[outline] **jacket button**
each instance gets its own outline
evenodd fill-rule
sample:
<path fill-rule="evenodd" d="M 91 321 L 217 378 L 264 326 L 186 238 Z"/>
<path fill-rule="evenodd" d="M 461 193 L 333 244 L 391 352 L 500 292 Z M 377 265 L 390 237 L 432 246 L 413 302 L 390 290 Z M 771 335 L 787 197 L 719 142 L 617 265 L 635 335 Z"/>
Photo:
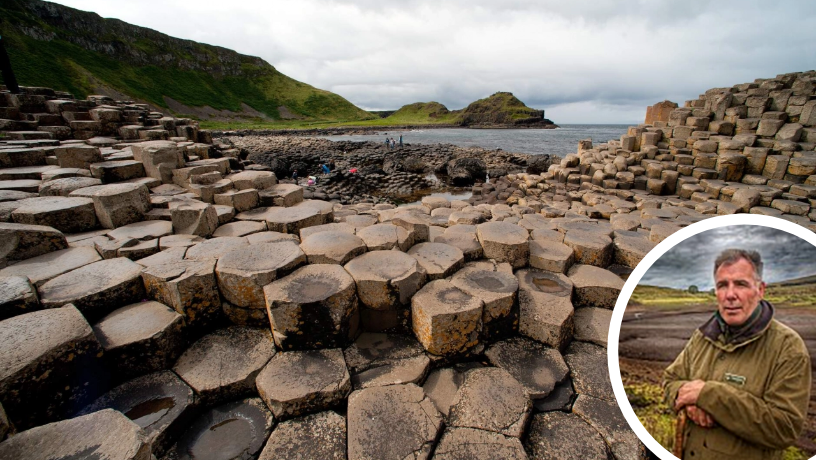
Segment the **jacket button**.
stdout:
<path fill-rule="evenodd" d="M 690 456 L 692 456 L 692 458 L 695 454 L 695 452 L 694 451 L 690 451 Z"/>

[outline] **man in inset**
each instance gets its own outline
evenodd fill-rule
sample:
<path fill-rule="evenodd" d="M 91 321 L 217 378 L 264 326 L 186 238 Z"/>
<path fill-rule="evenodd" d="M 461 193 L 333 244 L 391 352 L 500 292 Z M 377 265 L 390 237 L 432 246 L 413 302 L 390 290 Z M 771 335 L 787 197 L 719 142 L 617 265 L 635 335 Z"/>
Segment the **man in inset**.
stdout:
<path fill-rule="evenodd" d="M 781 459 L 784 450 L 795 442 L 803 427 L 807 414 L 811 384 L 811 361 L 803 340 L 795 331 L 773 319 L 774 307 L 764 299 L 765 284 L 762 280 L 763 263 L 758 252 L 730 248 L 722 253 L 715 260 L 714 275 L 718 309 L 708 321 L 695 331 L 682 352 L 664 373 L 664 389 L 666 401 L 677 411 L 685 411 L 688 419 L 683 435 L 682 458 L 687 460 L 726 459 Z"/>

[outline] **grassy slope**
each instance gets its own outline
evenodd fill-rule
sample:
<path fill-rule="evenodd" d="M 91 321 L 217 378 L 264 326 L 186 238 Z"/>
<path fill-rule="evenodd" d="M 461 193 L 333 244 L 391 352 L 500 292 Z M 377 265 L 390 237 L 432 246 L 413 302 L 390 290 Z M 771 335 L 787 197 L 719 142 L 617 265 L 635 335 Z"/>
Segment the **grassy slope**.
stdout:
<path fill-rule="evenodd" d="M 463 109 L 450 111 L 443 105 L 437 102 L 421 102 L 405 105 L 388 117 L 362 121 L 332 122 L 290 121 L 283 123 L 276 123 L 274 127 L 264 122 L 234 123 L 206 123 L 202 126 L 214 129 L 225 129 L 318 128 L 352 126 L 369 127 L 389 127 L 407 125 L 466 125 L 476 123 L 502 123 L 511 124 L 515 120 L 530 118 L 535 110 L 528 107 L 510 93 L 501 92 L 493 94 L 489 97 L 475 101 Z"/>
<path fill-rule="evenodd" d="M 216 109 L 240 112 L 242 102 L 270 117 L 279 118 L 278 107 L 283 104 L 292 112 L 312 120 L 360 120 L 374 117 L 335 94 L 318 89 L 285 76 L 268 64 L 257 65 L 258 60 L 247 56 L 241 59 L 241 75 L 229 77 L 219 77 L 202 70 L 187 70 L 176 67 L 136 66 L 101 53 L 90 51 L 63 39 L 65 35 L 71 33 L 46 23 L 27 11 L 18 0 L 4 0 L 0 5 L 0 30 L 19 83 L 28 86 L 43 86 L 70 92 L 81 99 L 95 92 L 96 83 L 101 83 L 125 94 L 161 107 L 167 107 L 162 96 L 168 96 L 186 105 L 196 107 L 209 106 Z M 133 46 L 144 53 L 182 53 L 173 49 L 162 49 L 149 40 L 138 40 Z M 21 27 L 35 27 L 57 35 L 52 41 L 37 40 L 20 32 Z M 213 46 L 196 44 L 196 53 L 214 56 Z M 106 40 L 116 40 L 109 37 L 99 37 Z"/>
<path fill-rule="evenodd" d="M 692 294 L 685 290 L 643 285 L 637 285 L 629 301 L 650 308 L 668 310 L 679 309 L 685 306 L 707 304 L 712 305 L 716 304 L 716 297 L 708 292 L 703 292 L 696 294 Z M 776 306 L 783 308 L 788 307 L 816 307 L 816 282 L 790 280 L 786 282 L 769 284 L 767 288 L 765 298 Z"/>

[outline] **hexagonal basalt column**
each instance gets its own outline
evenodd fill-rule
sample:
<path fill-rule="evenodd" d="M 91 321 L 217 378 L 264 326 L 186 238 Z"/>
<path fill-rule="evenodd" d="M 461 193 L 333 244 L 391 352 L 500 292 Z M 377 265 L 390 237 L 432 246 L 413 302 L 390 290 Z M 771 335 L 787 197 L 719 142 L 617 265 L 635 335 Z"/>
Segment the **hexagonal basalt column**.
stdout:
<path fill-rule="evenodd" d="M 271 435 L 258 460 L 273 460 L 299 457 L 330 460 L 345 460 L 347 453 L 347 439 L 346 421 L 344 417 L 332 411 L 325 411 L 279 423 Z"/>
<path fill-rule="evenodd" d="M 204 260 L 182 260 L 163 264 L 151 265 L 145 268 L 141 274 L 148 296 L 171 307 L 184 317 L 187 325 L 199 329 L 205 329 L 219 322 L 221 318 L 221 301 L 214 271 L 216 262 L 213 258 Z"/>
<path fill-rule="evenodd" d="M 166 458 L 181 459 L 202 459 L 212 457 L 222 459 L 253 459 L 260 452 L 274 425 L 274 417 L 260 398 L 248 398 L 242 400 L 230 402 L 214 407 L 192 421 L 186 431 L 169 450 Z"/>
<path fill-rule="evenodd" d="M 342 351 L 338 349 L 293 351 L 277 354 L 258 375 L 256 382 L 259 394 L 278 420 L 285 419 L 327 409 L 342 402 L 351 391 L 351 382 Z"/>
<path fill-rule="evenodd" d="M 279 184 L 268 187 L 261 194 L 261 199 L 270 201 L 273 206 L 290 207 L 302 202 L 304 196 L 302 187 L 292 184 Z"/>
<path fill-rule="evenodd" d="M 413 246 L 406 254 L 413 256 L 426 271 L 429 280 L 434 280 L 448 277 L 461 267 L 464 263 L 464 255 L 461 250 L 453 246 L 441 243 L 421 243 Z"/>
<path fill-rule="evenodd" d="M 267 310 L 276 343 L 283 349 L 305 349 L 344 346 L 353 341 L 357 334 L 359 321 L 358 304 L 355 288 L 354 280 L 340 265 L 322 264 L 302 267 L 286 277 L 269 284 L 263 288 Z"/>
<path fill-rule="evenodd" d="M 434 459 L 443 460 L 464 460 L 482 458 L 491 458 L 507 460 L 528 460 L 523 446 L 518 438 L 505 436 L 494 432 L 471 428 L 448 428 L 440 440 L 434 454 Z"/>
<path fill-rule="evenodd" d="M 351 374 L 352 383 L 355 389 L 406 383 L 420 383 L 427 374 L 430 362 L 421 345 L 413 336 L 400 334 L 368 333 L 363 333 L 344 353 Z"/>
<path fill-rule="evenodd" d="M 3 395 L 3 406 L 10 420 L 17 428 L 22 430 L 66 417 L 98 395 L 101 375 L 93 374 L 102 370 L 97 361 L 101 348 L 89 324 L 73 305 L 20 315 L 0 322 L 0 391 Z"/>
<path fill-rule="evenodd" d="M 540 413 L 533 416 L 530 428 L 530 433 L 525 445 L 532 459 L 555 458 L 569 460 L 582 460 L 592 458 L 605 459 L 610 457 L 606 443 L 596 429 L 575 414 L 556 411 Z"/>
<path fill-rule="evenodd" d="M 532 404 L 522 385 L 505 370 L 500 368 L 482 368 L 468 371 L 465 375 L 464 383 L 457 393 L 449 418 L 449 425 L 453 427 L 467 427 L 480 429 L 518 438 L 522 435 Z M 501 387 L 501 391 L 495 391 Z"/>
<path fill-rule="evenodd" d="M 495 343 L 487 350 L 485 354 L 492 364 L 508 371 L 522 385 L 529 396 L 534 399 L 542 399 L 551 393 L 558 383 L 562 382 L 569 374 L 569 369 L 559 351 L 528 339 L 520 337 L 515 337 L 504 341 Z"/>
<path fill-rule="evenodd" d="M 300 229 L 325 223 L 324 219 L 319 210 L 311 207 L 302 207 L 294 206 L 289 208 L 281 207 L 277 207 L 267 208 L 264 215 L 269 230 L 284 233 L 299 234 Z"/>
<path fill-rule="evenodd" d="M 89 187 L 77 190 L 71 193 L 71 197 L 85 197 L 93 200 L 97 218 L 103 227 L 112 229 L 122 226 L 141 221 L 152 208 L 149 191 L 145 185 L 132 183 L 121 183 Z"/>
<path fill-rule="evenodd" d="M 151 458 L 150 442 L 139 426 L 134 423 L 118 411 L 107 409 L 87 415 L 42 426 L 20 433 L 7 441 L 0 444 L 0 457 L 11 459 L 53 459 L 88 458 L 134 460 L 147 460 Z"/>
<path fill-rule="evenodd" d="M 29 313 L 41 309 L 36 290 L 25 276 L 11 276 L 5 275 L 0 277 L 0 320 L 2 320 L 25 313 Z"/>
<path fill-rule="evenodd" d="M 399 305 L 408 305 L 411 298 L 425 282 L 426 276 L 424 269 L 419 264 L 416 259 L 404 253 L 396 251 L 372 251 L 358 257 L 346 264 L 345 268 L 355 280 L 360 301 L 367 307 L 377 310 L 393 309 Z"/>
<path fill-rule="evenodd" d="M 613 273 L 605 269 L 588 265 L 575 265 L 569 270 L 568 275 L 574 285 L 575 291 L 575 305 L 578 307 L 595 307 L 613 309 L 625 282 L 622 279 Z"/>
<path fill-rule="evenodd" d="M 560 273 L 565 273 L 572 265 L 574 261 L 573 249 L 569 246 L 555 241 L 543 240 L 530 240 L 530 266 L 544 270 Z"/>
<path fill-rule="evenodd" d="M 574 328 L 573 318 L 574 310 L 571 300 L 573 284 L 565 275 L 535 270 L 519 270 L 516 274 L 519 284 L 519 333 L 557 349 L 563 349 L 572 337 Z"/>
<path fill-rule="evenodd" d="M 306 256 L 296 244 L 286 241 L 257 244 L 235 249 L 220 257 L 215 269 L 221 293 L 227 301 L 240 307 L 261 309 L 265 308 L 264 287 L 281 276 L 285 275 L 306 262 Z"/>
<path fill-rule="evenodd" d="M 178 313 L 164 304 L 152 301 L 133 304 L 119 309 L 108 315 L 94 326 L 94 330 L 105 353 L 104 357 L 110 367 L 122 378 L 130 378 L 152 372 L 170 368 L 182 351 L 185 339 L 182 332 L 184 325 L 183 317 Z"/>
<path fill-rule="evenodd" d="M 140 161 L 144 164 L 144 168 L 147 176 L 160 180 L 165 184 L 173 184 L 173 170 L 184 166 L 183 152 L 178 147 L 175 142 L 165 141 L 149 141 L 134 144 L 131 146 L 135 161 Z"/>
<path fill-rule="evenodd" d="M 194 260 L 203 260 L 218 259 L 227 253 L 231 251 L 248 245 L 248 239 L 244 237 L 218 237 L 205 240 L 189 248 L 186 252 L 185 259 Z"/>
<path fill-rule="evenodd" d="M 442 418 L 429 398 L 425 396 L 421 388 L 413 384 L 368 388 L 353 392 L 348 398 L 348 460 L 359 460 L 377 458 L 409 458 L 426 459 L 430 457 L 432 446 L 442 426 Z"/>
<path fill-rule="evenodd" d="M 412 324 L 414 333 L 428 352 L 438 355 L 449 355 L 465 352 L 478 346 L 482 327 L 483 301 L 466 293 L 447 280 L 437 280 L 429 283 L 412 297 Z"/>
<path fill-rule="evenodd" d="M 300 246 L 307 258 L 310 264 L 338 264 L 342 265 L 354 258 L 366 252 L 367 248 L 365 242 L 360 238 L 352 234 L 346 232 L 334 231 L 326 231 L 313 234 L 305 237 Z"/>
<path fill-rule="evenodd" d="M 0 248 L 0 265 L 4 266 L 9 261 L 24 260 L 54 251 L 68 248 L 68 243 L 64 235 L 60 231 L 49 226 L 29 225 L 10 223 L 0 223 L 0 238 L 4 243 Z"/>
<path fill-rule="evenodd" d="M 613 250 L 612 241 L 607 235 L 597 232 L 592 232 L 580 230 L 571 230 L 566 233 L 563 243 L 573 249 L 576 263 L 606 267 L 611 263 L 614 254 Z"/>
<path fill-rule="evenodd" d="M 574 317 L 575 328 L 574 339 L 592 343 L 605 347 L 607 346 L 609 328 L 613 311 L 603 308 L 586 307 L 576 309 Z"/>
<path fill-rule="evenodd" d="M 475 232 L 462 232 L 460 231 L 450 232 L 446 230 L 444 234 L 435 238 L 433 242 L 447 244 L 455 247 L 462 251 L 466 261 L 470 261 L 477 260 L 483 257 L 483 249 L 477 237 Z"/>
<path fill-rule="evenodd" d="M 145 293 L 141 278 L 142 266 L 123 257 L 95 262 L 59 276 L 42 285 L 39 289 L 41 304 L 48 309 L 68 304 L 72 304 L 91 320 L 98 319 L 119 307 L 140 301 L 144 298 Z"/>
<path fill-rule="evenodd" d="M 477 236 L 483 248 L 485 258 L 492 259 L 498 262 L 506 262 L 511 264 L 514 268 L 518 268 L 526 266 L 528 262 L 529 252 L 529 247 L 528 243 L 529 235 L 527 231 L 517 225 L 504 222 L 487 222 L 477 226 Z"/>
<path fill-rule="evenodd" d="M 48 226 L 65 233 L 76 233 L 90 230 L 96 227 L 98 222 L 92 199 L 79 197 L 42 197 L 26 199 L 23 204 L 11 213 L 11 217 L 15 223 L 30 225 Z"/>
<path fill-rule="evenodd" d="M 517 313 L 513 308 L 516 302 L 519 283 L 515 276 L 509 273 L 479 269 L 475 267 L 459 270 L 451 279 L 451 283 L 466 293 L 483 301 L 484 305 L 482 319 L 484 335 L 488 338 L 493 338 L 511 333 L 517 329 L 518 321 Z"/>
<path fill-rule="evenodd" d="M 403 250 L 407 250 L 410 244 L 406 244 L 410 241 L 410 233 L 403 228 L 390 224 L 377 224 L 363 228 L 358 229 L 356 235 L 364 241 L 369 251 L 397 249 Z"/>
<path fill-rule="evenodd" d="M 236 326 L 232 326 L 212 333 L 202 338 L 185 351 L 172 369 L 208 404 L 238 398 L 252 393 L 255 387 L 255 378 L 276 352 L 270 331 Z"/>
<path fill-rule="evenodd" d="M 91 414 L 104 409 L 113 409 L 122 413 L 143 429 L 152 446 L 153 453 L 159 456 L 164 453 L 176 436 L 185 429 L 197 406 L 194 391 L 172 371 L 162 371 L 131 380 L 113 389 L 82 410 L 79 415 Z"/>
<path fill-rule="evenodd" d="M 218 215 L 214 206 L 205 203 L 194 201 L 188 201 L 180 204 L 171 208 L 171 216 L 173 224 L 174 233 L 179 234 L 190 234 L 205 237 L 211 236 L 218 226 Z"/>

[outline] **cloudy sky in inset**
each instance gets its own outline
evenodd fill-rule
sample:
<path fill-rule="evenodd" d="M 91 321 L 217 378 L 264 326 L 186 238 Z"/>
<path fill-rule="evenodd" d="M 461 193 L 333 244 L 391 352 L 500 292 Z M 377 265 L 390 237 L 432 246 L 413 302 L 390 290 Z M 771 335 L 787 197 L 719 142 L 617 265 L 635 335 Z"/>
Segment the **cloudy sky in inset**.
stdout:
<path fill-rule="evenodd" d="M 370 0 L 226 1 L 57 0 L 62 4 L 146 27 L 174 36 L 233 49 L 243 54 L 259 56 L 290 77 L 336 93 L 367 110 L 396 109 L 405 104 L 435 100 L 454 110 L 498 91 L 510 91 L 531 107 L 546 110 L 546 116 L 557 123 L 642 123 L 647 106 L 666 99 L 682 104 L 708 89 L 742 83 L 786 73 L 816 68 L 816 27 L 816 2 L 795 0 L 766 1 L 748 0 L 667 0 L 663 1 L 529 0 Z"/>
<path fill-rule="evenodd" d="M 765 266 L 763 276 L 764 280 L 768 283 L 793 279 L 816 274 L 816 247 L 795 235 L 769 227 L 749 225 L 736 225 L 712 229 L 697 234 L 676 245 L 659 258 L 646 272 L 638 284 L 687 289 L 691 285 L 697 285 L 702 291 L 713 288 L 713 268 L 716 257 L 725 249 L 736 248 L 755 250 L 761 254 Z"/>

